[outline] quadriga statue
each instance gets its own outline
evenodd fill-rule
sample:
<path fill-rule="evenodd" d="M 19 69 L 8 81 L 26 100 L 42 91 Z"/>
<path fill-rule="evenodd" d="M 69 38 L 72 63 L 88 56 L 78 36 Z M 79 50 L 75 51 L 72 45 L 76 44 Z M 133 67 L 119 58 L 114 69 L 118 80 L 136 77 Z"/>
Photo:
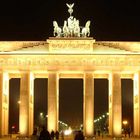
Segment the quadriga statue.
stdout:
<path fill-rule="evenodd" d="M 90 25 L 91 21 L 89 20 L 88 20 L 85 25 L 85 26 L 82 30 L 82 37 L 89 37 L 90 33 Z"/>
<path fill-rule="evenodd" d="M 54 36 L 59 37 L 61 36 L 62 29 L 59 27 L 56 21 L 53 21 L 54 31 L 53 32 Z"/>

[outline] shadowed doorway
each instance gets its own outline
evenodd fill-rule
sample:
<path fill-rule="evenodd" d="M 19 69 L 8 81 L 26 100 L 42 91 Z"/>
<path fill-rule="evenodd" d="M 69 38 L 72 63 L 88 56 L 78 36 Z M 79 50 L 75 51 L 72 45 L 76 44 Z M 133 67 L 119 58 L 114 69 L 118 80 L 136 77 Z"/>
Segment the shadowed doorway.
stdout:
<path fill-rule="evenodd" d="M 48 93 L 48 79 L 44 78 L 38 78 L 34 80 L 34 125 L 35 127 L 39 126 L 39 127 L 43 126 L 47 126 L 47 108 L 48 108 L 47 106 L 48 102 L 47 104 L 48 96 L 47 97 Z"/>
<path fill-rule="evenodd" d="M 83 79 L 60 79 L 59 82 L 59 120 L 62 121 L 67 124 L 73 129 L 79 129 L 81 125 L 83 122 Z M 60 129 L 62 129 L 61 127 Z"/>

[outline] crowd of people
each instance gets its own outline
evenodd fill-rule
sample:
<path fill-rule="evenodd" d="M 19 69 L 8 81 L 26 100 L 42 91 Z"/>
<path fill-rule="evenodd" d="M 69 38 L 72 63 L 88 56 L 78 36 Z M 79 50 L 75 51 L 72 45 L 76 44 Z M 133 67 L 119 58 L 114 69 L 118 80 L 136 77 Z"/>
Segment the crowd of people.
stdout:
<path fill-rule="evenodd" d="M 58 131 L 54 132 L 53 129 L 49 134 L 49 132 L 44 126 L 39 130 L 36 128 L 35 128 L 31 137 L 31 140 L 59 140 L 59 133 Z M 80 129 L 79 131 L 74 131 L 76 132 L 72 134 L 74 134 L 74 140 L 84 140 L 85 138 L 82 131 Z M 131 130 L 129 129 L 124 129 L 124 132 L 123 133 L 126 138 L 128 134 L 129 139 L 131 135 Z M 100 132 L 100 130 L 96 130 L 98 131 L 94 131 L 94 136 L 101 137 L 103 138 L 103 132 Z M 64 133 L 63 130 L 60 134 L 61 140 L 64 140 Z"/>
<path fill-rule="evenodd" d="M 31 140 L 55 140 L 53 139 L 58 140 L 59 138 L 59 132 L 58 131 L 54 132 L 53 129 L 51 133 L 49 133 L 49 132 L 44 126 L 40 129 L 42 130 L 37 130 L 39 129 L 35 128 L 31 137 Z"/>
<path fill-rule="evenodd" d="M 59 140 L 59 132 L 58 131 L 54 132 L 53 129 L 49 134 L 49 132 L 44 126 L 40 129 L 42 130 L 37 130 L 39 129 L 35 128 L 31 137 L 31 140 Z M 74 137 L 74 140 L 84 140 L 84 136 L 82 131 L 77 131 Z M 64 140 L 64 133 L 62 130 L 61 135 L 61 140 Z"/>

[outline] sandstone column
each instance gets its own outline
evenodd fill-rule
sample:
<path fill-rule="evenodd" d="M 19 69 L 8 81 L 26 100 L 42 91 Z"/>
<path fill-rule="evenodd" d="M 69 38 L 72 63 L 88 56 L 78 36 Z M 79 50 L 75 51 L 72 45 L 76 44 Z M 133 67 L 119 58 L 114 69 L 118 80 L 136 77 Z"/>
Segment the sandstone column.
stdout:
<path fill-rule="evenodd" d="M 140 136 L 140 72 L 136 73 L 134 75 L 134 82 L 133 80 L 134 84 L 134 89 L 133 87 L 134 93 L 134 98 L 133 96 L 134 104 L 133 108 L 134 112 L 134 119 L 133 117 L 134 121 L 134 136 Z"/>
<path fill-rule="evenodd" d="M 52 72 L 50 72 L 48 76 L 48 129 L 50 133 L 53 129 L 54 131 L 58 130 L 58 126 L 59 114 L 59 78 L 57 74 L 58 73 Z"/>
<path fill-rule="evenodd" d="M 122 122 L 122 115 L 121 98 L 121 83 L 120 74 L 118 73 L 112 73 L 114 74 L 109 74 L 109 133 L 110 135 L 115 137 L 119 137 L 121 136 Z"/>
<path fill-rule="evenodd" d="M 9 120 L 9 76 L 7 72 L 2 72 L 0 75 L 0 136 L 6 135 L 8 134 L 8 130 L 9 122 L 8 124 Z"/>
<path fill-rule="evenodd" d="M 32 73 L 30 72 L 28 73 L 22 73 L 22 75 L 20 83 L 21 84 L 20 87 L 20 98 L 21 104 L 20 102 L 19 118 L 19 128 L 20 134 L 25 135 L 31 135 L 33 131 L 33 117 L 34 119 L 33 114 L 34 114 L 33 111 L 34 110 L 33 105 L 33 97 L 34 81 L 34 77 Z"/>
<path fill-rule="evenodd" d="M 83 111 L 84 115 L 83 113 L 84 118 L 83 116 L 83 121 L 84 135 L 88 137 L 93 136 L 94 134 L 94 82 L 93 75 L 90 73 L 85 73 L 84 78 L 84 96 Z"/>

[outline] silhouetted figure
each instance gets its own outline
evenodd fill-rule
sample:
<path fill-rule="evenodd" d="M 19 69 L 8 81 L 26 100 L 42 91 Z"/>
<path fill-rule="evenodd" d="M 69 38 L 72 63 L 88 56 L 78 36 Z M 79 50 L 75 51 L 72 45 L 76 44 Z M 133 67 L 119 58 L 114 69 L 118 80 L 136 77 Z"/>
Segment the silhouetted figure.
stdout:
<path fill-rule="evenodd" d="M 131 135 L 131 131 L 130 126 L 127 130 L 128 135 L 129 139 Z"/>
<path fill-rule="evenodd" d="M 42 130 L 40 133 L 39 140 L 51 140 L 51 137 L 49 133 L 43 125 Z"/>
<path fill-rule="evenodd" d="M 62 140 L 64 140 L 64 132 L 62 130 L 61 135 Z"/>
<path fill-rule="evenodd" d="M 60 139 L 59 138 L 59 132 L 57 131 L 56 130 L 55 135 L 56 140 Z"/>
<path fill-rule="evenodd" d="M 99 138 L 100 136 L 100 130 L 97 131 Z"/>
<path fill-rule="evenodd" d="M 82 131 L 78 131 L 75 136 L 74 140 L 84 140 L 84 136 L 82 132 Z"/>
<path fill-rule="evenodd" d="M 50 135 L 52 140 L 54 140 L 54 138 L 55 134 L 53 130 L 52 130 Z"/>
<path fill-rule="evenodd" d="M 31 140 L 38 140 L 37 132 L 37 128 L 35 128 L 31 137 Z"/>
<path fill-rule="evenodd" d="M 94 130 L 94 135 L 96 138 L 96 130 Z"/>
<path fill-rule="evenodd" d="M 124 132 L 126 138 L 127 135 L 127 130 L 125 128 Z"/>
<path fill-rule="evenodd" d="M 37 135 L 37 128 L 34 128 L 33 134 L 31 135 Z"/>

